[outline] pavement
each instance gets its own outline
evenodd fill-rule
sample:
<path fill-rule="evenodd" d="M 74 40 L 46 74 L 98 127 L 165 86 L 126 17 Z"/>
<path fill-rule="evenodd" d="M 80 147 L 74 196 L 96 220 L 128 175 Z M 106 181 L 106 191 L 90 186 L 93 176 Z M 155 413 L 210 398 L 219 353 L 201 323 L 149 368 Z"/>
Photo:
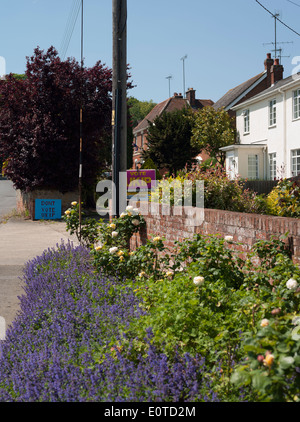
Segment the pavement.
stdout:
<path fill-rule="evenodd" d="M 76 236 L 72 236 L 65 230 L 66 224 L 62 221 L 34 221 L 17 216 L 14 207 L 15 203 L 12 189 L 8 193 L 5 186 L 5 195 L 0 196 L 0 203 L 5 203 L 5 207 L 0 208 L 0 339 L 4 338 L 5 332 L 14 320 L 17 314 L 20 310 L 19 301 L 19 297 L 24 294 L 22 278 L 23 269 L 26 262 L 40 255 L 49 248 L 55 247 L 63 241 L 66 242 L 71 241 L 75 244 L 78 244 Z M 3 180 L 1 180 L 0 185 L 3 186 Z"/>

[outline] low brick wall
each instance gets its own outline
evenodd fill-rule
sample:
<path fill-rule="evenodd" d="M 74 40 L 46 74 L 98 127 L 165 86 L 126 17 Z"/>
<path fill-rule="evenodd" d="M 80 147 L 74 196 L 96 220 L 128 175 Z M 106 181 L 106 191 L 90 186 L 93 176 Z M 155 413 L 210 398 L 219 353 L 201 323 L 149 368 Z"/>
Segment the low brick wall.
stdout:
<path fill-rule="evenodd" d="M 142 228 L 141 231 L 133 236 L 130 243 L 130 247 L 134 249 L 140 245 L 145 243 L 147 238 L 151 238 L 151 235 L 160 236 L 166 238 L 165 245 L 171 249 L 174 245 L 174 241 L 181 241 L 184 239 L 190 239 L 197 233 L 208 235 L 233 236 L 233 240 L 243 244 L 233 246 L 237 251 L 244 252 L 248 252 L 257 240 L 268 240 L 273 236 L 278 238 L 288 232 L 287 245 L 290 249 L 292 254 L 293 260 L 296 264 L 300 265 L 300 219 L 233 212 L 220 210 L 208 209 L 204 209 L 204 222 L 200 225 L 194 226 L 190 217 L 183 212 L 183 215 L 176 215 L 177 212 L 176 207 L 169 207 L 169 215 L 164 215 L 162 206 L 160 206 L 159 212 L 155 215 L 144 215 L 146 222 L 146 227 Z"/>
<path fill-rule="evenodd" d="M 62 193 L 56 190 L 35 190 L 31 192 L 26 193 L 19 190 L 18 189 L 16 193 L 17 203 L 17 211 L 21 213 L 22 212 L 29 212 L 29 216 L 33 221 L 35 218 L 35 199 L 57 199 L 62 201 L 62 215 L 70 206 L 71 202 L 78 201 L 79 193 L 77 192 L 72 192 Z"/>

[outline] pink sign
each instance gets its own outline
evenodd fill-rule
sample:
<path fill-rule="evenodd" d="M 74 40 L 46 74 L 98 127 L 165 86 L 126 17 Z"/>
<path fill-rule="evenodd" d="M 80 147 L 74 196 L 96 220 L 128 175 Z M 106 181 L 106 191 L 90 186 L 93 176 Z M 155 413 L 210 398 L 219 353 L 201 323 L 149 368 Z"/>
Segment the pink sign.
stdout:
<path fill-rule="evenodd" d="M 136 187 L 138 187 L 140 182 L 141 181 L 146 182 L 148 191 L 150 191 L 152 186 L 154 185 L 155 187 L 156 177 L 156 171 L 154 170 L 144 169 L 146 170 L 127 170 L 127 190 L 130 192 L 136 192 Z M 140 190 L 143 191 L 142 187 Z"/>

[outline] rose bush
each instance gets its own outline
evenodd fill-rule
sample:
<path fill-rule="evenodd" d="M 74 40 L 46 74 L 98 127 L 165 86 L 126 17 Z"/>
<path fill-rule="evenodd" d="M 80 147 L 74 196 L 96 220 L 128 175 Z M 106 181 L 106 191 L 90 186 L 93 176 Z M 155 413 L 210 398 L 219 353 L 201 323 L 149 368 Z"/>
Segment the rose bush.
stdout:
<path fill-rule="evenodd" d="M 152 334 L 152 345 L 172 361 L 178 352 L 182 357 L 186 352 L 192 356 L 200 355 L 206 357 L 206 364 L 210 371 L 211 386 L 220 399 L 226 401 L 299 401 L 299 329 L 292 325 L 295 315 L 299 315 L 300 269 L 293 263 L 283 235 L 281 239 L 272 238 L 268 241 L 258 240 L 250 251 L 242 256 L 232 248 L 233 237 L 207 236 L 195 235 L 193 239 L 177 243 L 172 255 L 165 246 L 164 239 L 155 235 L 144 245 L 131 252 L 127 246 L 132 232 L 143 225 L 143 218 L 134 209 L 128 209 L 120 218 L 103 225 L 100 230 L 102 243 L 91 250 L 95 266 L 100 273 L 117 276 L 122 290 L 130 288 L 139 300 L 140 317 L 129 322 L 124 329 L 124 336 L 117 341 L 121 351 L 131 349 L 131 359 L 135 362 L 140 354 L 146 355 L 150 344 L 145 340 L 150 327 Z"/>

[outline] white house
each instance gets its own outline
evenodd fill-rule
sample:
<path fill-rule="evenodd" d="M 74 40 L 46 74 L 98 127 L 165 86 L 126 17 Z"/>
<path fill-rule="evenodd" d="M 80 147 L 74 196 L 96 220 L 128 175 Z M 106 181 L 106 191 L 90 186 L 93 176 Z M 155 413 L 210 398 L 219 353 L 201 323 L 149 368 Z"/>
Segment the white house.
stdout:
<path fill-rule="evenodd" d="M 237 143 L 220 149 L 226 152 L 226 168 L 229 175 L 233 178 L 238 175 L 243 178 L 252 179 L 274 180 L 283 177 L 292 177 L 300 174 L 300 72 L 275 83 L 269 88 L 232 108 L 236 113 Z M 279 65 L 275 58 L 275 65 Z"/>

